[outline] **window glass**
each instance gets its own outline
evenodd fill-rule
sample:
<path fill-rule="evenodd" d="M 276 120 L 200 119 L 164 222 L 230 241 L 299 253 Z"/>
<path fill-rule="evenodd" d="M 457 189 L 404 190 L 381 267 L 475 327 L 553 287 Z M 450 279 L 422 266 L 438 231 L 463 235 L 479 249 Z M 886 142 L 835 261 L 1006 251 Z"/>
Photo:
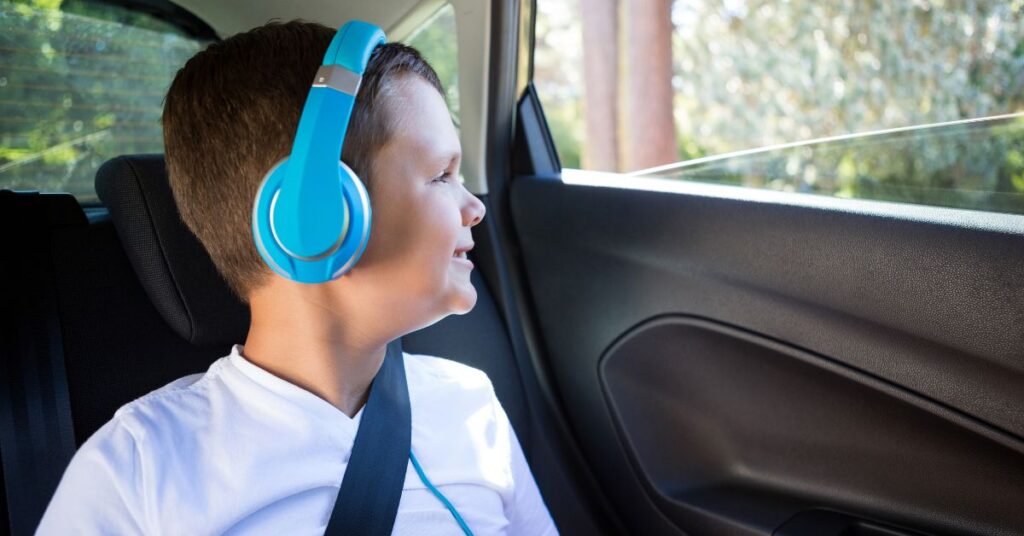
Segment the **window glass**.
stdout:
<path fill-rule="evenodd" d="M 459 124 L 459 103 L 457 42 L 455 15 L 453 7 L 446 3 L 407 39 L 407 44 L 417 49 L 434 69 L 438 75 L 446 94 L 446 100 L 456 126 Z"/>
<path fill-rule="evenodd" d="M 70 192 L 86 203 L 97 201 L 93 186 L 96 169 L 106 160 L 125 153 L 163 152 L 160 121 L 163 98 L 176 70 L 203 45 L 169 24 L 146 14 L 111 5 L 79 1 L 41 0 L 25 3 L 0 3 L 0 188 L 29 189 Z"/>
<path fill-rule="evenodd" d="M 1018 112 L 1024 111 L 1024 4 L 966 0 L 889 2 L 702 0 L 538 0 L 534 79 L 564 167 L 632 173 L 807 193 L 1024 213 L 1024 129 Z"/>

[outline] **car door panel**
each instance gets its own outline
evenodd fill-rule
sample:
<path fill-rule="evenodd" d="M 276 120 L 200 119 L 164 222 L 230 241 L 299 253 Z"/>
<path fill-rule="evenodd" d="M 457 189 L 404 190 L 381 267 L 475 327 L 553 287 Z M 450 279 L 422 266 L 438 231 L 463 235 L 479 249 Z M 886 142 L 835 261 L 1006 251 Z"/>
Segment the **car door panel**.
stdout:
<path fill-rule="evenodd" d="M 648 533 L 770 534 L 792 516 L 818 507 L 931 533 L 1015 534 L 1024 528 L 1024 441 L 1024 216 L 847 200 L 571 171 L 569 181 L 550 176 L 517 177 L 510 186 L 510 204 L 528 288 L 554 382 L 576 438 L 593 472 L 629 527 Z"/>

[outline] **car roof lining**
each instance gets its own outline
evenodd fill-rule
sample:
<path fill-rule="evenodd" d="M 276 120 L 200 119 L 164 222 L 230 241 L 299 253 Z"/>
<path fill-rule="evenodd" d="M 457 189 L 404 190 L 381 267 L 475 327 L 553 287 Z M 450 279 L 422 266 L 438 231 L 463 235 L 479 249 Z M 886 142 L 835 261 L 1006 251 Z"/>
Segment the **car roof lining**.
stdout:
<path fill-rule="evenodd" d="M 388 30 L 393 29 L 408 16 L 416 14 L 420 3 L 438 3 L 418 0 L 381 0 L 358 2 L 347 2 L 343 5 L 333 0 L 311 0 L 295 3 L 267 0 L 222 0 L 216 1 L 194 0 L 179 0 L 174 3 L 194 14 L 211 26 L 219 37 L 223 38 L 263 24 L 274 19 L 287 20 L 298 19 L 319 22 L 336 28 L 349 19 L 365 20 Z M 388 34 L 390 38 L 401 37 Z"/>

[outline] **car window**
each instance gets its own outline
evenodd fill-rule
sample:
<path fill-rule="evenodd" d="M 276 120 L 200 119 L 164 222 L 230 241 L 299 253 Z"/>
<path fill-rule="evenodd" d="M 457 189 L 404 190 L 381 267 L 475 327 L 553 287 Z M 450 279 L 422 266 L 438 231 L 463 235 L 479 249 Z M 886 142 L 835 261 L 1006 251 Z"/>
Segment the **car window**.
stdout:
<path fill-rule="evenodd" d="M 828 1 L 765 2 L 690 0 L 644 2 L 621 0 L 538 0 L 533 77 L 562 162 L 566 168 L 597 170 L 837 196 L 1024 213 L 1024 113 L 1024 17 L 1016 3 L 927 1 L 876 3 Z"/>
<path fill-rule="evenodd" d="M 457 40 L 455 13 L 451 4 L 445 3 L 441 8 L 410 35 L 406 43 L 419 51 L 437 73 L 446 93 L 446 100 L 456 126 L 459 124 L 459 98 L 458 75 Z"/>
<path fill-rule="evenodd" d="M 98 167 L 108 159 L 126 153 L 163 152 L 160 119 L 163 98 L 176 70 L 205 44 L 170 24 L 150 15 L 114 5 L 80 1 L 15 3 L 0 2 L 0 122 L 3 126 L 0 150 L 0 188 L 70 192 L 84 203 L 96 202 L 93 180 Z"/>

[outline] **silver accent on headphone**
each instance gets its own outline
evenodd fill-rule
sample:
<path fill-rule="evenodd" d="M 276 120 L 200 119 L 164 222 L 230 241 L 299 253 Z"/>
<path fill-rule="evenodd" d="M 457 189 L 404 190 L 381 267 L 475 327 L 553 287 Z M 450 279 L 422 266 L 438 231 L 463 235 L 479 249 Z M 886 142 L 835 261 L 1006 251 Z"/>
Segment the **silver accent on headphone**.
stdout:
<path fill-rule="evenodd" d="M 312 87 L 323 87 L 330 88 L 355 97 L 360 86 L 362 77 L 360 74 L 339 65 L 321 65 L 316 74 Z"/>
<path fill-rule="evenodd" d="M 363 226 L 359 242 L 366 248 L 371 222 L 372 210 L 366 189 L 361 180 L 349 166 L 342 161 L 340 163 L 350 174 L 353 179 L 353 182 L 359 194 L 362 205 L 368 210 L 364 211 Z M 341 275 L 347 272 L 351 269 L 362 253 L 357 249 L 345 265 L 338 269 L 332 274 L 331 279 L 336 279 Z M 359 255 L 354 254 L 359 252 Z"/>
<path fill-rule="evenodd" d="M 264 188 L 267 182 L 273 174 L 288 158 L 286 157 L 276 163 L 264 177 L 257 191 L 257 196 L 254 204 L 252 216 L 252 225 L 257 247 L 262 254 L 263 258 L 274 271 L 285 278 L 291 278 L 288 272 L 277 264 L 267 250 L 262 234 L 259 229 L 258 223 L 257 212 L 260 205 L 260 199 L 264 192 Z"/>

